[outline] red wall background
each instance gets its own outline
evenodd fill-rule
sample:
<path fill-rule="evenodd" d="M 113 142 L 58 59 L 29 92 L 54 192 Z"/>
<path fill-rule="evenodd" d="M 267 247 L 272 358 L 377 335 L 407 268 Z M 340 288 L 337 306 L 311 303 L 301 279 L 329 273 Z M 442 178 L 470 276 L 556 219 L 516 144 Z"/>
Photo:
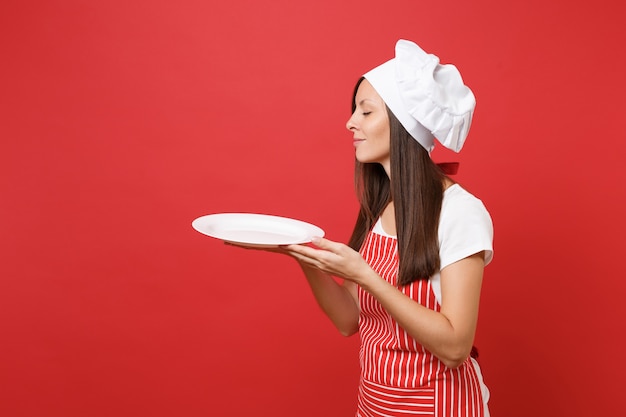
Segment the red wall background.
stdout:
<path fill-rule="evenodd" d="M 352 88 L 359 75 L 392 56 L 394 41 L 404 36 L 459 67 L 479 100 L 473 130 L 461 156 L 435 151 L 435 159 L 462 161 L 457 180 L 484 200 L 491 212 L 496 226 L 495 261 L 487 268 L 477 339 L 494 417 L 623 415 L 625 281 L 623 277 L 625 152 L 624 7 L 621 1 L 368 1 L 118 1 L 3 1 L 0 16 L 0 414 L 4 416 L 348 416 L 354 413 L 358 367 L 358 338 L 342 338 L 319 311 L 294 263 L 281 257 L 227 247 L 192 230 L 190 222 L 200 215 L 225 211 L 261 212 L 300 218 L 323 227 L 331 239 L 346 241 L 357 209 L 352 190 L 353 148 L 345 126 Z"/>

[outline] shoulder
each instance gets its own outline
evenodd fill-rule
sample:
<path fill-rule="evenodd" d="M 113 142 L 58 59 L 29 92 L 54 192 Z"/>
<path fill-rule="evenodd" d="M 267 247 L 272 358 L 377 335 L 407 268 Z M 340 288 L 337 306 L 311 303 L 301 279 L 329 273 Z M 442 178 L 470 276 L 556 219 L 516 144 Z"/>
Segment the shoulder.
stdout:
<path fill-rule="evenodd" d="M 478 198 L 463 188 L 458 184 L 454 184 L 445 190 L 442 205 L 442 209 L 441 214 L 442 218 L 447 217 L 457 218 L 457 217 L 469 219 L 476 217 L 488 219 L 491 224 L 491 217 L 483 202 Z"/>
<path fill-rule="evenodd" d="M 485 251 L 485 262 L 490 263 L 493 253 L 492 245 L 493 237 L 493 225 L 491 217 L 483 202 L 457 184 L 455 184 L 445 190 L 439 224 L 440 255 L 442 259 L 442 267 L 479 251 Z"/>

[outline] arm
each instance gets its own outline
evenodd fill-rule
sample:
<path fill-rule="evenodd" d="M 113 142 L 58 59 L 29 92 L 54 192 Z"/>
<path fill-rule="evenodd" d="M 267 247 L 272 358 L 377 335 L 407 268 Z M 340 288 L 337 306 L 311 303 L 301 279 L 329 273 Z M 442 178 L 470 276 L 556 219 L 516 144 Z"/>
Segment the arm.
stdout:
<path fill-rule="evenodd" d="M 476 329 L 484 263 L 482 253 L 478 253 L 450 265 L 441 271 L 442 302 L 440 312 L 429 309 L 412 300 L 396 288 L 380 278 L 370 277 L 361 284 L 365 290 L 372 294 L 398 323 L 402 327 L 416 340 L 441 360 L 448 367 L 455 368 L 462 364 L 469 355 L 473 344 Z"/>
<path fill-rule="evenodd" d="M 318 304 L 322 310 L 329 318 L 342 335 L 346 336 L 350 336 L 358 331 L 359 311 L 358 302 L 357 285 L 352 281 L 344 280 L 341 284 L 328 274 L 301 261 L 294 254 L 294 252 L 289 250 L 285 247 L 261 247 L 235 243 L 226 243 L 227 245 L 241 247 L 247 249 L 285 254 L 295 258 L 298 262 L 306 278 L 314 296 Z M 300 245 L 291 245 L 292 250 Z"/>
<path fill-rule="evenodd" d="M 352 335 L 358 331 L 359 311 L 358 302 L 357 287 L 355 283 L 346 280 L 342 283 L 338 283 L 334 278 L 320 270 L 300 262 L 301 267 L 318 304 L 342 335 L 347 336 Z"/>
<path fill-rule="evenodd" d="M 337 275 L 357 284 L 374 296 L 389 313 L 411 336 L 451 368 L 458 367 L 469 355 L 474 337 L 478 314 L 478 309 L 484 264 L 482 252 L 467 257 L 444 268 L 441 272 L 442 300 L 440 312 L 433 311 L 412 300 L 395 287 L 388 283 L 369 267 L 359 254 L 347 246 L 321 238 L 316 243 L 320 249 L 301 246 L 297 247 L 289 247 L 300 261 L 333 275 Z"/>

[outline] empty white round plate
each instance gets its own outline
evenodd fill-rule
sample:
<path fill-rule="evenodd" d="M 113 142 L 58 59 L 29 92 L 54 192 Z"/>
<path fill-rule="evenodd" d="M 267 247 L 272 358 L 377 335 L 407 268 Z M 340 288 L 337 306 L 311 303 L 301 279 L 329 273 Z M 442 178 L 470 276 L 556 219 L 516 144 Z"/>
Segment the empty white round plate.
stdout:
<path fill-rule="evenodd" d="M 323 237 L 325 233 L 322 229 L 316 226 L 302 221 L 284 217 L 270 215 L 247 213 L 220 213 L 199 217 L 192 222 L 192 227 L 202 234 L 229 242 L 256 245 L 271 246 L 306 243 L 310 242 L 313 237 Z"/>

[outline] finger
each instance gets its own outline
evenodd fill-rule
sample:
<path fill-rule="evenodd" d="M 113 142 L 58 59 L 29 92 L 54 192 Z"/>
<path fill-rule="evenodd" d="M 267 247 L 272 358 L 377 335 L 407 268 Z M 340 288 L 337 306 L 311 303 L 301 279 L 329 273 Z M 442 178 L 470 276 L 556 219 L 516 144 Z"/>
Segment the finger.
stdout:
<path fill-rule="evenodd" d="M 321 249 L 324 249 L 335 253 L 339 251 L 343 244 L 321 237 L 313 237 L 312 239 L 312 243 L 316 246 Z"/>
<path fill-rule="evenodd" d="M 225 245 L 244 249 L 249 250 L 253 250 L 269 252 L 276 253 L 286 253 L 283 247 L 253 244 L 244 243 L 240 242 L 236 242 L 224 241 Z"/>
<path fill-rule="evenodd" d="M 320 270 L 320 262 L 315 258 L 308 256 L 305 254 L 295 251 L 284 251 L 287 255 L 293 258 L 302 265 L 306 265 Z"/>
<path fill-rule="evenodd" d="M 246 249 L 251 249 L 251 248 L 241 244 L 235 243 L 234 242 L 224 241 L 224 245 L 229 246 L 241 248 Z"/>
<path fill-rule="evenodd" d="M 307 258 L 318 260 L 322 259 L 328 253 L 324 250 L 315 248 L 309 246 L 301 245 L 289 245 L 284 247 L 288 252 L 306 257 Z"/>

